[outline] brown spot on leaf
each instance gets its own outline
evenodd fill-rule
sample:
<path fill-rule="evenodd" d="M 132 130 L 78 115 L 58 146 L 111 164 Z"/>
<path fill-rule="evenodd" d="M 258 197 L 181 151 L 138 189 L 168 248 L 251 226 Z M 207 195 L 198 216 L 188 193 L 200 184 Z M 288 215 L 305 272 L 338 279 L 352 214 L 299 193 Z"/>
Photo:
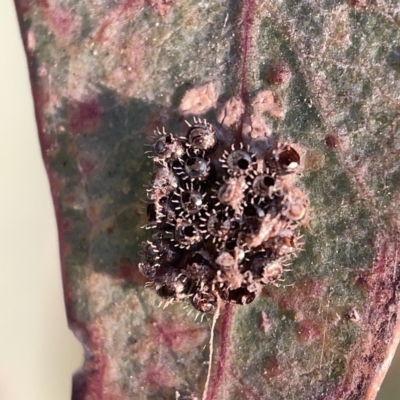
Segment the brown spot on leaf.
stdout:
<path fill-rule="evenodd" d="M 304 302 L 309 299 L 315 298 L 319 299 L 323 297 L 326 292 L 327 288 L 321 281 L 315 280 L 309 277 L 305 277 L 302 279 L 298 280 L 288 293 L 282 293 L 271 288 L 266 288 L 264 293 L 269 297 L 270 297 L 277 301 L 281 309 L 288 310 L 301 311 Z"/>
<path fill-rule="evenodd" d="M 68 231 L 72 230 L 74 225 L 72 221 L 68 219 L 64 219 L 61 228 L 63 233 L 67 233 Z"/>
<path fill-rule="evenodd" d="M 125 98 L 137 97 L 138 89 L 142 84 L 148 71 L 142 61 L 149 55 L 151 48 L 148 42 L 149 38 L 147 34 L 139 32 L 135 33 L 130 30 L 128 21 L 134 21 L 139 11 L 143 8 L 145 0 L 128 0 L 122 2 L 101 20 L 96 31 L 93 35 L 93 42 L 94 56 L 99 57 L 103 59 L 102 66 L 104 69 L 104 73 L 101 78 L 103 84 L 112 89 Z"/>
<path fill-rule="evenodd" d="M 53 155 L 53 156 L 58 152 L 59 148 L 59 144 L 56 139 L 54 135 L 50 133 L 49 134 L 45 133 L 40 137 L 40 139 L 41 145 L 44 152 L 48 155 Z"/>
<path fill-rule="evenodd" d="M 32 8 L 34 2 L 36 5 L 36 1 L 32 0 L 21 0 L 17 2 L 15 2 L 15 4 L 16 8 L 19 15 L 24 17 L 26 13 L 28 13 Z"/>
<path fill-rule="evenodd" d="M 186 325 L 175 321 L 154 321 L 151 326 L 151 331 L 149 339 L 151 343 L 158 343 L 177 353 L 182 354 L 186 353 L 203 342 L 207 336 L 207 332 L 203 327 Z"/>
<path fill-rule="evenodd" d="M 103 210 L 104 204 L 107 200 L 107 197 L 103 197 L 90 202 L 87 212 L 87 216 L 91 223 L 95 224 L 99 223 L 102 219 L 101 215 Z"/>
<path fill-rule="evenodd" d="M 179 107 L 179 111 L 183 116 L 190 115 L 200 115 L 205 113 L 211 109 L 216 107 L 217 97 L 218 99 L 218 94 L 214 85 L 211 81 L 210 83 L 197 87 L 190 90 L 186 92 L 182 99 L 181 103 Z"/>
<path fill-rule="evenodd" d="M 317 323 L 308 319 L 305 319 L 298 323 L 298 328 L 297 333 L 299 337 L 300 340 L 309 344 L 310 344 L 315 341 L 320 339 L 322 337 L 321 332 L 321 330 Z"/>
<path fill-rule="evenodd" d="M 365 8 L 369 5 L 369 1 L 367 0 L 349 0 L 349 5 L 356 8 Z"/>
<path fill-rule="evenodd" d="M 270 137 L 272 135 L 272 131 L 271 127 L 267 124 L 262 116 L 258 115 L 252 115 L 246 119 L 243 126 L 243 136 L 249 136 L 249 140 L 252 139 L 261 139 L 265 140 L 266 137 Z M 274 142 L 277 140 L 270 138 Z M 268 147 L 272 147 L 273 143 Z"/>
<path fill-rule="evenodd" d="M 46 110 L 49 104 L 50 94 L 48 88 L 45 86 L 34 86 L 33 89 L 33 95 L 36 107 L 41 110 Z M 37 117 L 39 125 L 43 128 L 47 125 L 47 121 L 45 117 L 44 113 L 37 113 Z"/>
<path fill-rule="evenodd" d="M 310 171 L 316 171 L 324 167 L 325 163 L 325 157 L 322 151 L 318 149 L 311 149 L 309 150 L 308 150 L 305 156 L 304 169 Z"/>
<path fill-rule="evenodd" d="M 73 103 L 70 110 L 70 126 L 72 134 L 79 134 L 92 132 L 98 130 L 101 124 L 101 118 L 103 114 L 103 109 L 99 101 L 95 98 L 90 98 L 84 101 Z"/>
<path fill-rule="evenodd" d="M 267 82 L 273 85 L 282 85 L 286 84 L 289 80 L 291 75 L 290 72 L 289 68 L 285 65 L 281 64 L 277 64 L 270 67 L 267 72 L 266 76 Z"/>
<path fill-rule="evenodd" d="M 272 379 L 277 377 L 281 375 L 284 371 L 280 363 L 276 357 L 273 357 L 267 361 L 263 374 L 264 375 L 266 379 Z"/>
<path fill-rule="evenodd" d="M 320 298 L 326 293 L 327 287 L 322 281 L 310 278 L 311 277 L 305 277 L 300 284 L 303 288 L 303 292 L 304 292 L 306 296 L 313 298 Z"/>
<path fill-rule="evenodd" d="M 82 210 L 86 208 L 87 204 L 87 200 L 86 196 L 82 193 L 76 192 L 78 193 L 71 193 L 65 196 L 63 200 L 63 205 L 68 208 L 70 208 L 74 210 Z"/>
<path fill-rule="evenodd" d="M 327 134 L 324 139 L 325 141 L 326 146 L 331 149 L 335 149 L 336 148 L 339 146 L 339 139 L 337 135 L 333 134 Z"/>
<path fill-rule="evenodd" d="M 295 322 L 299 322 L 303 321 L 304 317 L 304 315 L 302 311 L 296 311 L 294 315 L 294 320 Z"/>
<path fill-rule="evenodd" d="M 52 13 L 51 20 L 51 24 L 54 32 L 60 37 L 65 39 L 69 41 L 76 35 L 79 28 L 79 26 L 75 15 L 70 12 L 63 10 L 56 10 Z"/>
<path fill-rule="evenodd" d="M 145 46 L 146 47 L 145 39 L 139 36 L 133 36 L 135 37 L 123 39 L 123 45 L 119 45 L 115 42 L 115 52 L 107 65 L 109 71 L 109 75 L 107 81 L 110 85 L 121 90 L 122 87 L 127 95 L 135 93 L 133 89 L 124 88 L 129 86 L 136 87 L 137 81 L 143 77 L 144 72 L 142 62 L 146 54 Z M 114 36 L 111 41 L 116 41 L 121 40 Z"/>

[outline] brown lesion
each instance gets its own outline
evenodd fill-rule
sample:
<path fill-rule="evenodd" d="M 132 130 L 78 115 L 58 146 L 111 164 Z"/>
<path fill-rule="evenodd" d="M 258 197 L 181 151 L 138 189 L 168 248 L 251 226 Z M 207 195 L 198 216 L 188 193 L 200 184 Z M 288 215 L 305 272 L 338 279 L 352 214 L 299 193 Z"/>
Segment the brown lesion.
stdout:
<path fill-rule="evenodd" d="M 335 149 L 339 148 L 340 144 L 340 140 L 337 134 L 331 133 L 330 133 L 326 135 L 324 139 L 325 145 L 330 149 Z"/>
<path fill-rule="evenodd" d="M 379 235 L 376 241 L 377 256 L 371 270 L 359 274 L 357 282 L 368 294 L 366 309 L 363 315 L 363 328 L 359 342 L 361 347 L 355 348 L 348 359 L 345 377 L 339 387 L 327 399 L 350 398 L 370 400 L 374 399 L 380 387 L 400 339 L 400 321 L 398 320 L 400 292 L 400 248 L 398 239 L 392 239 Z"/>
<path fill-rule="evenodd" d="M 265 76 L 266 82 L 272 85 L 281 86 L 287 85 L 290 80 L 291 76 L 291 72 L 288 66 L 285 64 L 281 62 L 276 62 L 268 68 L 266 73 Z"/>
<path fill-rule="evenodd" d="M 70 106 L 69 125 L 71 133 L 76 134 L 81 134 L 95 132 L 99 129 L 102 124 L 101 120 L 104 113 L 104 109 L 99 101 L 96 97 L 91 97 L 80 101 L 71 102 Z"/>

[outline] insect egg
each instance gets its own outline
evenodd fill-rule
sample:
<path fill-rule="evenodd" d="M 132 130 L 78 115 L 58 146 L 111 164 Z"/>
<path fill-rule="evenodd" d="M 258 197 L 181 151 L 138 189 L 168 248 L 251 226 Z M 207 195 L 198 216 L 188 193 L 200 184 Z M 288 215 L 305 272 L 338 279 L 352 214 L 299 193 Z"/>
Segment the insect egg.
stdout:
<path fill-rule="evenodd" d="M 288 145 L 283 146 L 283 147 L 273 150 L 273 154 L 272 159 L 277 164 L 279 169 L 288 173 L 292 172 L 299 167 L 300 163 L 300 157 L 296 150 Z"/>
<path fill-rule="evenodd" d="M 196 224 L 191 223 L 182 221 L 179 221 L 175 229 L 175 239 L 181 247 L 186 247 L 188 248 L 200 242 L 201 242 L 202 238 L 201 233 L 199 229 Z"/>
<path fill-rule="evenodd" d="M 172 134 L 168 134 L 159 138 L 153 146 L 154 151 L 158 161 L 161 160 L 169 161 L 169 160 L 178 158 L 182 156 L 184 151 L 182 145 L 178 141 Z"/>
<path fill-rule="evenodd" d="M 146 262 L 152 264 L 157 263 L 158 261 L 159 256 L 158 252 L 157 247 L 154 243 L 150 242 L 146 242 L 144 246 L 145 258 Z"/>
<path fill-rule="evenodd" d="M 203 179 L 207 176 L 208 172 L 208 165 L 205 159 L 204 158 L 196 157 L 191 157 L 186 160 L 184 167 L 184 169 L 189 178 L 194 179 Z"/>
<path fill-rule="evenodd" d="M 207 280 L 213 277 L 216 274 L 210 264 L 210 261 L 205 258 L 199 253 L 195 253 L 194 255 L 189 256 L 186 260 L 187 270 L 187 274 L 190 278 L 195 279 L 199 281 Z"/>
<path fill-rule="evenodd" d="M 249 205 L 243 209 L 243 223 L 244 229 L 243 229 L 245 233 L 250 235 L 254 235 L 258 233 L 263 219 L 265 215 L 264 210 L 260 207 L 253 205 Z"/>
<path fill-rule="evenodd" d="M 213 236 L 218 238 L 222 238 L 226 237 L 229 231 L 230 227 L 230 222 L 228 218 L 219 212 L 218 214 L 214 214 L 210 216 L 207 222 L 207 231 Z"/>
<path fill-rule="evenodd" d="M 307 211 L 307 207 L 301 191 L 298 189 L 294 189 L 291 193 L 287 195 L 286 203 L 283 211 L 288 218 L 293 221 L 300 221 L 306 218 Z"/>
<path fill-rule="evenodd" d="M 289 203 L 287 213 L 288 217 L 294 221 L 298 221 L 303 219 L 305 217 L 306 213 L 306 207 L 301 202 L 297 202 L 295 203 Z"/>
<path fill-rule="evenodd" d="M 159 297 L 167 299 L 168 298 L 174 297 L 176 293 L 175 289 L 172 285 L 168 285 L 164 284 L 163 285 L 159 285 L 156 289 L 156 292 Z"/>
<path fill-rule="evenodd" d="M 246 304 L 250 304 L 256 297 L 257 292 L 251 292 L 245 287 L 240 287 L 240 288 L 228 291 L 228 300 L 231 302 L 244 305 Z"/>
<path fill-rule="evenodd" d="M 219 188 L 217 196 L 221 203 L 227 204 L 233 199 L 235 192 L 235 182 L 234 180 L 230 180 L 221 185 L 220 190 Z"/>
<path fill-rule="evenodd" d="M 237 241 L 236 238 L 229 238 L 225 243 L 225 249 L 228 251 L 233 251 L 237 245 Z"/>
<path fill-rule="evenodd" d="M 156 287 L 156 293 L 162 298 L 168 298 L 175 297 L 176 293 L 175 282 L 174 282 L 166 276 L 163 277 L 166 281 L 161 284 L 157 284 Z"/>
<path fill-rule="evenodd" d="M 201 124 L 196 124 L 190 127 L 188 131 L 187 136 L 188 144 L 193 148 L 198 151 L 208 151 L 213 149 L 217 143 L 217 139 L 215 130 L 211 124 L 205 123 L 206 124 L 200 123 Z"/>
<path fill-rule="evenodd" d="M 157 246 L 159 253 L 159 262 L 163 265 L 170 265 L 175 263 L 181 259 L 182 253 L 174 246 L 170 240 L 162 239 L 164 240 L 160 240 L 157 244 Z"/>
<path fill-rule="evenodd" d="M 170 199 L 167 197 L 163 197 L 159 199 L 156 205 L 157 217 L 157 221 L 161 230 L 171 231 L 173 228 L 173 224 L 175 220 L 175 211 L 172 204 Z"/>
<path fill-rule="evenodd" d="M 245 173 L 251 167 L 252 163 L 252 158 L 250 154 L 243 150 L 236 150 L 229 154 L 227 160 L 227 164 L 228 170 L 235 172 L 241 173 Z"/>
<path fill-rule="evenodd" d="M 283 268 L 280 262 L 277 260 L 267 264 L 264 268 L 263 275 L 261 281 L 262 283 L 267 284 L 271 283 L 275 281 L 281 276 L 283 272 Z"/>
<path fill-rule="evenodd" d="M 199 212 L 202 208 L 203 206 L 203 199 L 200 193 L 199 192 L 189 191 L 184 191 L 181 195 L 181 204 L 183 209 L 190 214 L 195 214 Z"/>
<path fill-rule="evenodd" d="M 212 294 L 208 292 L 196 292 L 190 299 L 191 302 L 194 308 L 199 311 L 204 313 L 208 312 L 212 312 L 215 310 L 216 306 L 216 297 Z"/>
<path fill-rule="evenodd" d="M 244 191 L 247 186 L 244 179 L 240 178 L 230 178 L 221 185 L 217 193 L 217 197 L 221 203 L 226 204 L 230 203 L 235 202 L 235 198 L 240 198 L 240 202 L 242 200 Z"/>
<path fill-rule="evenodd" d="M 245 195 L 245 191 L 247 188 L 246 180 L 244 176 L 240 176 L 236 177 L 232 177 L 225 181 L 220 187 L 217 193 L 217 197 L 220 203 L 227 205 L 232 208 L 230 210 L 234 212 L 234 214 L 238 215 L 241 213 L 243 202 Z"/>
<path fill-rule="evenodd" d="M 254 278 L 260 278 L 262 277 L 264 272 L 264 268 L 267 266 L 270 261 L 270 257 L 267 253 L 263 252 L 265 253 L 259 253 L 252 257 L 250 261 L 250 270 Z"/>
<path fill-rule="evenodd" d="M 243 211 L 243 215 L 248 218 L 252 218 L 253 217 L 261 219 L 265 216 L 265 213 L 263 209 L 262 208 L 255 205 L 249 205 L 245 207 Z"/>
<path fill-rule="evenodd" d="M 165 136 L 164 136 L 160 138 L 159 138 L 153 146 L 154 150 L 157 155 L 162 155 L 166 153 L 168 149 L 168 145 L 167 140 Z"/>
<path fill-rule="evenodd" d="M 163 188 L 167 191 L 169 192 L 174 190 L 179 186 L 179 182 L 175 174 L 172 172 L 166 167 L 159 167 L 154 174 L 153 181 L 153 187 L 159 188 Z"/>
<path fill-rule="evenodd" d="M 270 197 L 272 193 L 273 188 L 275 184 L 275 180 L 272 176 L 265 174 L 261 174 L 263 175 L 259 175 L 254 179 L 252 187 L 255 194 L 261 197 Z"/>
<path fill-rule="evenodd" d="M 188 294 L 192 284 L 191 280 L 181 274 L 180 269 L 168 269 L 163 275 L 156 278 L 156 291 L 159 296 L 163 298 L 172 298 L 177 299 L 184 298 Z"/>
<path fill-rule="evenodd" d="M 283 272 L 283 266 L 301 250 L 304 244 L 296 230 L 307 224 L 309 214 L 307 197 L 296 184 L 297 173 L 290 176 L 300 166 L 300 154 L 290 144 L 272 140 L 254 142 L 250 137 L 247 149 L 227 126 L 218 129 L 207 121 L 194 118 L 194 123 L 184 130 L 172 133 L 160 132 L 153 146 L 154 155 L 152 159 L 154 172 L 148 193 L 150 203 L 147 207 L 148 228 L 156 232 L 145 246 L 143 259 L 138 268 L 160 296 L 167 299 L 167 303 L 188 299 L 195 309 L 201 312 L 214 312 L 220 302 L 246 305 L 258 297 L 263 285 L 274 284 Z M 233 142 L 240 144 L 238 148 L 228 146 Z M 255 149 L 254 154 L 248 149 Z"/>
<path fill-rule="evenodd" d="M 139 263 L 138 266 L 139 270 L 142 274 L 144 276 L 149 279 L 153 279 L 156 276 L 157 268 L 153 265 L 149 263 Z"/>

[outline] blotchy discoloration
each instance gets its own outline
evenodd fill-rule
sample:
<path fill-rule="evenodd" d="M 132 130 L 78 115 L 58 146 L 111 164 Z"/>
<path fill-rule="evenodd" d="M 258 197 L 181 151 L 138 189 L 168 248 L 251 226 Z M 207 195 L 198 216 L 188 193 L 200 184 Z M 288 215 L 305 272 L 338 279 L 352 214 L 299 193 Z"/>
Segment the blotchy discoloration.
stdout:
<path fill-rule="evenodd" d="M 400 258 L 400 251 L 399 242 L 383 235 L 378 235 L 376 242 L 377 255 L 372 270 L 366 273 L 360 273 L 357 283 L 369 290 L 369 305 L 364 314 L 365 322 L 362 333 L 361 348 L 354 351 L 348 361 L 348 373 L 336 391 L 326 398 L 329 400 L 340 398 L 362 398 L 368 400 L 373 400 L 376 396 L 389 365 L 385 360 L 392 358 L 391 354 L 396 348 L 400 339 L 399 333 L 400 323 L 398 319 L 399 308 Z M 364 363 L 365 358 L 371 360 L 369 363 Z"/>
<path fill-rule="evenodd" d="M 104 113 L 103 107 L 99 102 L 97 98 L 93 97 L 80 102 L 72 103 L 70 113 L 70 129 L 73 134 L 81 134 L 94 132 L 98 130 L 101 125 L 101 118 Z"/>
<path fill-rule="evenodd" d="M 41 146 L 51 185 L 59 229 L 65 300 L 69 324 L 87 346 L 87 363 L 75 380 L 76 397 L 117 398 L 148 396 L 174 398 L 175 392 L 194 397 L 201 395 L 209 357 L 200 339 L 191 350 L 182 342 L 165 339 L 150 323 L 168 321 L 168 330 L 193 318 L 178 304 L 157 308 L 159 300 L 151 290 L 143 290 L 144 279 L 137 274 L 138 254 L 143 235 L 139 228 L 146 223 L 145 208 L 138 203 L 147 196 L 142 188 L 148 182 L 151 166 L 144 155 L 143 134 L 164 125 L 171 131 L 192 118 L 179 112 L 179 105 L 189 88 L 198 88 L 212 81 L 217 89 L 207 113 L 227 147 L 251 144 L 250 151 L 261 157 L 267 149 L 287 140 L 300 144 L 302 161 L 311 154 L 299 185 L 311 195 L 312 231 L 305 230 L 306 247 L 278 287 L 271 287 L 251 305 L 235 308 L 227 330 L 229 342 L 219 370 L 213 365 L 211 380 L 215 400 L 226 394 L 239 399 L 282 398 L 325 398 L 328 392 L 337 400 L 353 395 L 373 398 L 397 344 L 397 254 L 393 249 L 399 233 L 398 112 L 399 83 L 398 50 L 394 44 L 400 41 L 398 10 L 391 4 L 370 1 L 326 2 L 322 8 L 317 2 L 235 1 L 201 2 L 192 0 L 160 2 L 156 0 L 68 1 L 60 8 L 55 0 L 30 1 L 16 0 L 23 38 L 28 56 Z M 284 115 L 275 117 L 267 110 L 251 115 L 251 102 L 259 93 L 270 91 Z M 260 324 L 260 312 L 264 309 L 273 325 L 268 334 Z M 359 322 L 347 318 L 348 311 L 354 308 L 360 313 Z M 89 103 L 92 98 L 102 107 L 99 113 Z M 302 207 L 285 211 L 293 215 L 301 215 Z M 168 350 L 168 345 L 183 352 L 182 357 Z M 212 110 L 222 104 L 217 122 Z M 356 285 L 354 274 L 363 271 Z M 148 331 L 154 333 L 145 346 Z M 192 263 L 194 275 L 200 266 Z M 202 323 L 205 336 L 209 325 Z"/>
<path fill-rule="evenodd" d="M 61 42 L 68 45 L 70 43 L 79 36 L 81 28 L 81 21 L 80 16 L 76 14 L 73 10 L 68 10 L 68 8 L 60 6 L 55 0 L 39 0 L 42 6 L 47 20 L 52 31 Z"/>
<path fill-rule="evenodd" d="M 175 323 L 177 322 L 171 323 L 167 321 L 155 321 L 151 323 L 148 341 L 150 345 L 153 343 L 157 343 L 161 346 L 165 347 L 178 354 L 183 355 L 190 351 L 195 346 L 199 345 L 205 341 L 207 337 L 207 330 L 200 326 L 200 327 L 193 324 Z"/>
<path fill-rule="evenodd" d="M 257 114 L 266 114 L 272 117 L 277 118 L 281 118 L 285 115 L 282 107 L 276 99 L 276 95 L 274 95 L 272 91 L 267 90 L 262 92 L 258 93 L 251 103 L 254 111 Z"/>

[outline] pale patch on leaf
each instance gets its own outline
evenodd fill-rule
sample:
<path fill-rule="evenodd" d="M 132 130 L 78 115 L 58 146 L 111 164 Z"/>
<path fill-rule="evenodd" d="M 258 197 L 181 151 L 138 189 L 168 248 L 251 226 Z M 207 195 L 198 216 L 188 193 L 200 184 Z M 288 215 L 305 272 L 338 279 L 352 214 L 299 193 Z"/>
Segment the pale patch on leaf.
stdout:
<path fill-rule="evenodd" d="M 234 97 L 223 104 L 220 108 L 217 114 L 217 120 L 222 126 L 227 128 L 231 127 L 239 122 L 242 115 L 244 111 L 244 105 L 241 99 Z"/>
<path fill-rule="evenodd" d="M 272 117 L 277 118 L 283 118 L 284 112 L 280 103 L 276 99 L 272 91 L 267 90 L 261 92 L 257 94 L 252 103 L 253 108 L 255 113 L 262 114 L 266 114 Z"/>
<path fill-rule="evenodd" d="M 216 107 L 216 104 L 218 96 L 217 90 L 212 82 L 211 82 L 201 86 L 187 91 L 182 99 L 181 103 L 179 107 L 179 112 L 183 115 L 200 115 L 205 113 L 211 109 Z"/>

